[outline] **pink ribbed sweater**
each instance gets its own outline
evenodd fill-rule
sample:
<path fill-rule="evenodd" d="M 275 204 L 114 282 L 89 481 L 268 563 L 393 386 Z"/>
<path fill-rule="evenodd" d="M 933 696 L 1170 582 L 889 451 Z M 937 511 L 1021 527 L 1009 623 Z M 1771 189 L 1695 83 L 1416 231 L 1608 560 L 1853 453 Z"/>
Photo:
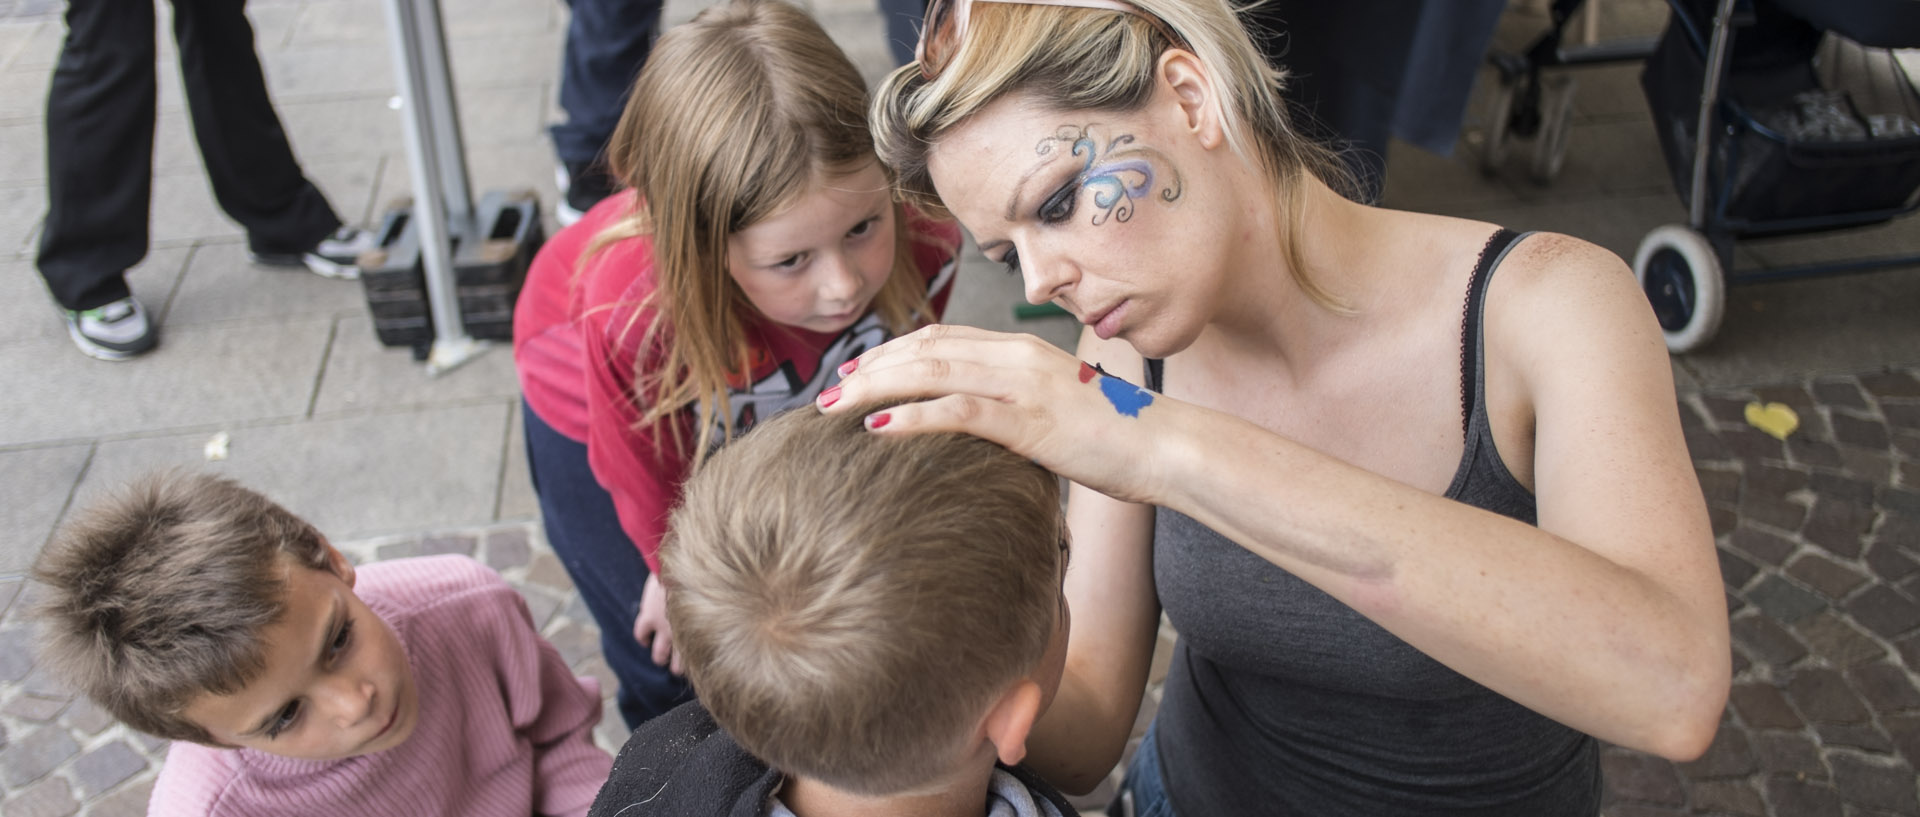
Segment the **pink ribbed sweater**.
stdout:
<path fill-rule="evenodd" d="M 436 556 L 375 563 L 359 568 L 355 593 L 394 628 L 407 652 L 419 692 L 420 714 L 414 733 L 398 748 L 337 761 L 309 761 L 284 758 L 246 749 L 223 750 L 182 742 L 173 743 L 150 800 L 149 817 L 291 815 L 391 817 L 511 817 L 584 815 L 610 771 L 611 758 L 591 742 L 601 709 L 596 680 L 574 677 L 555 648 L 535 631 L 524 600 L 492 570 L 464 556 Z"/>

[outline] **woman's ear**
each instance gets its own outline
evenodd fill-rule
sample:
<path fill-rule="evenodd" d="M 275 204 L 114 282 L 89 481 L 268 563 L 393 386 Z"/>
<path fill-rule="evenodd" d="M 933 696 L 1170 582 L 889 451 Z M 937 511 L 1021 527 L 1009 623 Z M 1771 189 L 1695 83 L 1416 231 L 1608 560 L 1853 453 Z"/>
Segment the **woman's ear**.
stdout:
<path fill-rule="evenodd" d="M 1009 766 L 1017 764 L 1026 756 L 1026 742 L 1034 724 L 1040 715 L 1044 697 L 1038 684 L 1028 679 L 1022 679 L 1007 690 L 988 713 L 983 724 L 988 741 L 994 744 L 999 761 Z"/>
<path fill-rule="evenodd" d="M 1174 48 L 1163 52 L 1159 58 L 1156 69 L 1160 93 L 1167 93 L 1179 111 L 1183 127 L 1200 139 L 1202 146 L 1210 149 L 1224 143 L 1225 137 L 1219 98 L 1215 93 L 1208 73 L 1195 55 L 1182 49 Z"/>

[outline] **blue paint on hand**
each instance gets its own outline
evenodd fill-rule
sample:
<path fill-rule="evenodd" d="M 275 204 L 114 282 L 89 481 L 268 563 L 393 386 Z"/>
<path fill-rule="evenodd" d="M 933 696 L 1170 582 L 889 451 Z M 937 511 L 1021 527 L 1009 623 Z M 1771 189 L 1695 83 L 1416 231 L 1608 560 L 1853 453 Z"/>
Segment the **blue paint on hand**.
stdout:
<path fill-rule="evenodd" d="M 1140 411 L 1152 403 L 1154 399 L 1153 392 L 1112 376 L 1102 376 L 1099 385 L 1104 395 L 1120 414 L 1130 417 L 1137 417 Z"/>

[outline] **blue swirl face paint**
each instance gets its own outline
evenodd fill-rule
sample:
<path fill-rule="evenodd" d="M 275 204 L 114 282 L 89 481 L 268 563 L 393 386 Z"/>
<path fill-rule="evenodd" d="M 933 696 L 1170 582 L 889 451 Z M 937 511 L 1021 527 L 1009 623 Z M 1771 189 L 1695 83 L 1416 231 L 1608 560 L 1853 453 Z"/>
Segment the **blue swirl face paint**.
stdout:
<path fill-rule="evenodd" d="M 1069 155 L 1082 159 L 1082 168 L 1075 178 L 1080 186 L 1092 191 L 1092 202 L 1096 209 L 1089 222 L 1096 226 L 1111 220 L 1128 221 L 1133 214 L 1135 201 L 1149 196 L 1156 185 L 1156 162 L 1165 164 L 1165 157 L 1153 148 L 1135 145 L 1133 135 L 1125 134 L 1113 137 L 1102 147 L 1092 132 L 1096 125 L 1090 124 L 1085 126 L 1064 126 L 1037 146 L 1036 153 L 1043 156 L 1052 153 L 1060 143 L 1069 145 Z M 1162 201 L 1170 202 L 1179 198 L 1183 191 L 1183 183 L 1177 170 L 1168 168 L 1170 180 L 1158 195 Z"/>

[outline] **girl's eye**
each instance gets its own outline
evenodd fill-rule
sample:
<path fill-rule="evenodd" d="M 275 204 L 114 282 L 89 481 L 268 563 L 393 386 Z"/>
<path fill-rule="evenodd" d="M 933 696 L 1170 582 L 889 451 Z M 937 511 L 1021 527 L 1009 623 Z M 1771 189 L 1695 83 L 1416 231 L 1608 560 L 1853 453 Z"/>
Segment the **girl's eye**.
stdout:
<path fill-rule="evenodd" d="M 1005 265 L 1006 273 L 1010 275 L 1018 276 L 1021 271 L 1019 256 L 1017 250 L 1010 248 L 1002 257 L 1001 262 Z"/>
<path fill-rule="evenodd" d="M 795 254 L 779 261 L 772 265 L 774 269 L 791 269 L 799 265 L 803 257 L 801 254 Z"/>
<path fill-rule="evenodd" d="M 879 219 L 875 217 L 866 220 L 860 223 L 847 232 L 849 236 L 854 237 L 865 235 L 872 232 Z"/>
<path fill-rule="evenodd" d="M 265 733 L 269 740 L 276 738 L 294 725 L 300 714 L 300 703 L 296 701 L 287 704 L 276 717 Z"/>
<path fill-rule="evenodd" d="M 1056 191 L 1042 203 L 1038 211 L 1038 216 L 1043 223 L 1056 224 L 1066 221 L 1073 215 L 1077 200 L 1078 187 L 1070 184 Z"/>

